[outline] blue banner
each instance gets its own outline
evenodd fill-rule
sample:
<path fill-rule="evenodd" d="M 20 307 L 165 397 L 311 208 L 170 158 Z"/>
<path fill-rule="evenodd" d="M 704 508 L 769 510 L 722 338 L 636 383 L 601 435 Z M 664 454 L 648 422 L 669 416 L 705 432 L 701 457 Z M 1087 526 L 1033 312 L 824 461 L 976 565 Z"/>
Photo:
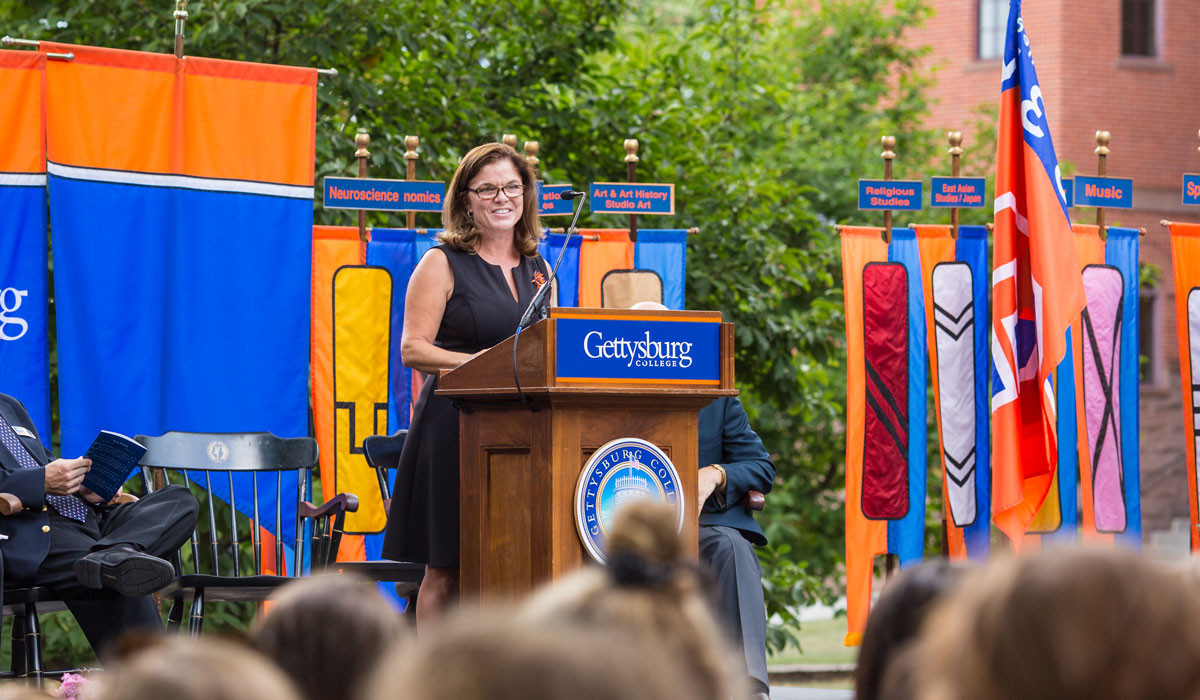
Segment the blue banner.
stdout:
<path fill-rule="evenodd" d="M 1055 392 L 1057 400 L 1057 446 L 1058 464 L 1056 476 L 1058 484 L 1057 492 L 1061 521 L 1057 529 L 1045 535 L 1046 539 L 1062 542 L 1072 542 L 1078 539 L 1079 517 L 1078 488 L 1079 480 L 1078 424 L 1076 382 L 1073 353 L 1070 349 L 1055 371 Z M 1066 348 L 1073 348 L 1073 329 L 1068 328 L 1066 335 Z M 1054 489 L 1047 498 L 1055 496 Z"/>
<path fill-rule="evenodd" d="M 1133 185 L 1131 179 L 1081 176 L 1074 177 L 1075 191 L 1074 206 L 1080 206 L 1129 209 L 1133 207 Z"/>
<path fill-rule="evenodd" d="M 632 183 L 598 182 L 591 184 L 589 194 L 590 211 L 594 214 L 610 213 L 625 214 L 671 215 L 675 213 L 674 184 Z"/>
<path fill-rule="evenodd" d="M 327 209 L 351 209 L 360 210 L 442 212 L 446 184 L 441 182 L 359 178 L 344 178 L 326 177 L 324 181 L 324 193 L 323 206 Z"/>
<path fill-rule="evenodd" d="M 681 310 L 685 308 L 687 230 L 667 230 L 639 229 L 634 251 L 635 259 L 634 268 L 653 270 L 658 273 L 663 282 L 663 303 L 670 309 Z"/>
<path fill-rule="evenodd" d="M 170 430 L 209 432 L 269 431 L 284 437 L 308 436 L 309 301 L 312 207 L 310 199 L 108 183 L 50 176 L 50 186 L 63 454 L 81 455 L 101 428 L 129 434 L 157 435 Z M 274 485 L 261 484 L 260 499 L 263 526 L 274 526 Z M 238 507 L 250 507 L 248 480 L 239 484 Z M 284 507 L 284 533 L 289 533 L 294 511 Z M 219 496 L 228 491 L 213 483 Z"/>
<path fill-rule="evenodd" d="M 920 210 L 923 206 L 923 183 L 919 181 L 873 180 L 859 180 L 858 210 Z"/>
<path fill-rule="evenodd" d="M 406 291 L 417 260 L 417 232 L 411 229 L 373 229 L 366 251 L 366 263 L 370 266 L 385 267 L 391 274 L 393 282 L 392 286 L 390 354 L 391 371 L 390 376 L 388 423 L 388 434 L 408 427 L 411 416 L 411 371 L 403 366 L 401 356 L 401 345 Z"/>
<path fill-rule="evenodd" d="M 558 380 L 605 380 L 694 384 L 719 384 L 721 376 L 720 357 L 720 321 L 665 321 L 615 320 L 596 318 L 558 318 L 556 322 L 556 372 Z"/>
<path fill-rule="evenodd" d="M 936 208 L 941 207 L 980 208 L 985 207 L 985 199 L 986 178 L 978 177 L 931 177 L 931 206 Z"/>
<path fill-rule="evenodd" d="M 1184 174 L 1183 179 L 1182 204 L 1186 205 L 1200 205 L 1200 175 L 1196 174 Z"/>
<path fill-rule="evenodd" d="M 1131 547 L 1140 550 L 1142 541 L 1140 498 L 1140 425 L 1139 402 L 1140 376 L 1140 317 L 1139 260 L 1140 233 L 1139 229 L 1111 227 L 1107 228 L 1106 263 L 1119 269 L 1123 277 L 1124 285 L 1120 347 L 1121 356 L 1119 397 L 1122 442 L 1121 446 L 1126 512 L 1126 530 L 1115 537 Z"/>
<path fill-rule="evenodd" d="M 4 213 L 0 225 L 0 392 L 13 396 L 24 404 L 34 422 L 43 443 L 49 448 L 52 439 L 50 418 L 48 269 L 46 239 L 46 192 L 44 175 L 30 174 L 21 177 L 32 184 L 25 186 L 10 186 L 0 181 L 0 212 Z"/>
<path fill-rule="evenodd" d="M 910 228 L 893 228 L 893 242 L 888 246 L 888 261 L 904 264 L 909 282 L 907 299 L 909 326 L 908 362 L 909 378 L 907 415 L 909 424 L 908 459 L 908 484 L 909 506 L 905 517 L 887 522 L 888 551 L 897 554 L 902 568 L 921 562 L 924 550 L 924 541 L 927 468 L 927 392 L 929 361 L 923 279 L 916 233 Z M 917 200 L 919 205 L 920 196 L 918 187 Z"/>
<path fill-rule="evenodd" d="M 573 214 L 573 200 L 561 198 L 562 193 L 572 191 L 572 184 L 547 185 L 539 180 L 537 184 L 539 200 L 539 216 L 569 216 Z"/>
<path fill-rule="evenodd" d="M 991 520 L 990 398 L 989 381 L 991 374 L 990 359 L 991 355 L 990 336 L 991 323 L 989 298 L 991 285 L 991 270 L 988 259 L 988 232 L 985 226 L 963 225 L 959 229 L 956 245 L 956 260 L 970 264 L 972 273 L 975 319 L 973 332 L 976 363 L 975 380 L 976 442 L 976 512 L 980 515 L 974 523 L 964 528 L 964 541 L 969 558 L 981 562 L 986 561 L 990 552 Z"/>
<path fill-rule="evenodd" d="M 581 237 L 577 234 L 566 240 L 566 234 L 547 233 L 539 245 L 539 251 L 546 263 L 548 269 L 552 269 L 557 262 L 565 242 L 566 250 L 557 272 L 557 306 L 566 307 L 578 307 L 579 268 Z"/>

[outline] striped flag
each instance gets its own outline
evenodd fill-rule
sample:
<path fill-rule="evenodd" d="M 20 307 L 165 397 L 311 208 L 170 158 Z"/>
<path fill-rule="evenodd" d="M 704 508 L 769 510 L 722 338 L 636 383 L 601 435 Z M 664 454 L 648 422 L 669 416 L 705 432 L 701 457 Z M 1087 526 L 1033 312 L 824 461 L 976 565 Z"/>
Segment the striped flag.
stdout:
<path fill-rule="evenodd" d="M 996 179 L 992 340 L 993 368 L 992 411 L 994 428 L 993 519 L 1017 546 L 1044 500 L 1052 482 L 1057 461 L 1055 396 L 1050 376 L 1066 352 L 1065 335 L 1071 321 L 1086 303 L 1059 170 L 1029 41 L 1021 15 L 1021 0 L 1011 0 L 1003 69 Z"/>

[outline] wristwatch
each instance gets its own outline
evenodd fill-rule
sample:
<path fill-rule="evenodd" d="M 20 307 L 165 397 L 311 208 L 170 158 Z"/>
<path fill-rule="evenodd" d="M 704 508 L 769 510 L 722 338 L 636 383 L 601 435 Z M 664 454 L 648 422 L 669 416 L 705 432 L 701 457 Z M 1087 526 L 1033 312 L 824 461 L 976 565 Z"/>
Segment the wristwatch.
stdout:
<path fill-rule="evenodd" d="M 725 469 L 722 465 L 713 463 L 715 464 L 707 465 L 714 468 L 720 472 L 721 478 L 717 488 L 722 489 L 726 488 L 727 480 L 727 474 Z"/>

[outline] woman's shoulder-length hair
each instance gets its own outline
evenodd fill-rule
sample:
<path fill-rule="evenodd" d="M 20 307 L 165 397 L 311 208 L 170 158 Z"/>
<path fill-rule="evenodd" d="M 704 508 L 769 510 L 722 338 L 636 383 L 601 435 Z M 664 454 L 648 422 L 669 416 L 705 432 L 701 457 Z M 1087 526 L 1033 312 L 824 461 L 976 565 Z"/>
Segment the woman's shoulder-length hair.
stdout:
<path fill-rule="evenodd" d="M 442 221 L 444 230 L 439 236 L 440 241 L 463 252 L 474 253 L 481 234 L 469 214 L 467 187 L 483 167 L 498 160 L 508 159 L 516 169 L 525 188 L 523 196 L 521 216 L 514 229 L 514 244 L 519 253 L 526 257 L 536 257 L 542 232 L 538 216 L 538 200 L 536 182 L 532 167 L 511 147 L 502 143 L 488 143 L 473 148 L 462 159 L 450 183 L 443 207 Z"/>

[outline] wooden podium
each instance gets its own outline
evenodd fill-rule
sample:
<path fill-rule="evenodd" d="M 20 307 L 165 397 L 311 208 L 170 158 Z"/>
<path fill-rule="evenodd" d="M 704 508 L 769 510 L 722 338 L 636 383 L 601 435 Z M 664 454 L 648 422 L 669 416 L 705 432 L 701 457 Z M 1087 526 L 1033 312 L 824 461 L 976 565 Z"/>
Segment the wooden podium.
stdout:
<path fill-rule="evenodd" d="M 575 490 L 582 468 L 592 453 L 613 439 L 631 437 L 647 440 L 662 449 L 676 466 L 683 489 L 684 534 L 696 552 L 697 532 L 698 411 L 719 396 L 733 396 L 733 325 L 721 322 L 720 312 L 686 311 L 641 311 L 555 308 L 547 318 L 440 376 L 437 394 L 452 399 L 460 409 L 460 591 L 465 600 L 491 600 L 525 594 L 542 582 L 579 567 L 589 559 L 577 531 L 574 513 Z M 656 368 L 673 360 L 636 359 L 646 346 L 647 354 L 684 356 L 680 348 L 688 348 L 687 361 L 705 365 L 703 379 L 687 378 L 692 368 Z M 695 343 L 673 343 L 654 338 L 699 332 Z M 517 345 L 516 364 L 523 399 L 514 380 L 514 341 Z"/>

